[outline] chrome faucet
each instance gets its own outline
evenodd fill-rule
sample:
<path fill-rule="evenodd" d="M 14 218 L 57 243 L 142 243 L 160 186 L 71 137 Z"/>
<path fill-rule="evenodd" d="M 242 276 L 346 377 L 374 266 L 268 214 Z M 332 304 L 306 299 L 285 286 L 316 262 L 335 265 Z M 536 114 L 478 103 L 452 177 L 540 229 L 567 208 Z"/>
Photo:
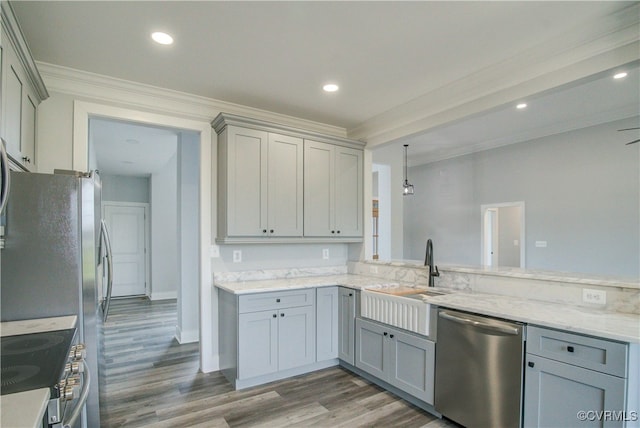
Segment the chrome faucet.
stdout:
<path fill-rule="evenodd" d="M 437 266 L 434 266 L 433 259 L 433 247 L 432 240 L 428 238 L 426 246 L 426 250 L 424 266 L 429 266 L 429 280 L 428 287 L 434 287 L 434 278 L 440 276 Z"/>

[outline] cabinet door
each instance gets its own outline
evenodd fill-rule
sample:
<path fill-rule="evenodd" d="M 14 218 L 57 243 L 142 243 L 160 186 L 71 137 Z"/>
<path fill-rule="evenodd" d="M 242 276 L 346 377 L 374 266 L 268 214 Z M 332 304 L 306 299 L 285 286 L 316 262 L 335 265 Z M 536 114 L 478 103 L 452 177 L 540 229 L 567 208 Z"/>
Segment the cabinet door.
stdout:
<path fill-rule="evenodd" d="M 287 237 L 302 236 L 303 232 L 303 139 L 270 133 L 268 148 L 268 227 L 270 236 Z"/>
<path fill-rule="evenodd" d="M 279 339 L 278 346 L 278 367 L 280 371 L 313 363 L 315 360 L 315 345 L 316 341 L 315 328 L 315 306 L 308 306 L 284 309 L 279 312 L 278 321 L 279 321 L 278 330 Z"/>
<path fill-rule="evenodd" d="M 338 313 L 339 325 L 339 358 L 349 364 L 354 365 L 355 361 L 355 290 L 339 287 L 339 309 Z"/>
<path fill-rule="evenodd" d="M 620 412 L 625 409 L 625 380 L 620 378 L 533 355 L 527 353 L 526 360 L 524 407 L 524 427 L 623 427 L 623 421 L 595 417 L 601 412 L 606 411 Z M 591 420 L 582 421 L 578 418 L 581 411 L 590 411 Z"/>
<path fill-rule="evenodd" d="M 22 111 L 22 125 L 21 152 L 22 156 L 20 160 L 26 168 L 32 171 L 35 170 L 35 149 L 36 127 L 36 107 L 35 98 L 26 87 L 23 94 Z"/>
<path fill-rule="evenodd" d="M 305 140 L 304 145 L 304 236 L 325 237 L 335 235 L 334 221 L 335 217 L 334 196 L 334 154 L 335 146 L 328 144 L 309 140 Z"/>
<path fill-rule="evenodd" d="M 18 60 L 13 51 L 8 44 L 3 47 L 2 99 L 2 136 L 5 140 L 7 145 L 6 147 L 7 151 L 16 161 L 21 162 L 22 155 L 20 151 L 21 147 L 22 129 L 21 124 L 22 120 L 23 84 L 22 74 Z M 3 38 L 8 39 L 5 34 Z"/>
<path fill-rule="evenodd" d="M 363 151 L 342 147 L 336 146 L 335 163 L 335 227 L 337 236 L 359 237 L 363 235 Z"/>
<path fill-rule="evenodd" d="M 264 311 L 260 312 L 239 314 L 238 340 L 238 379 L 244 379 L 275 372 L 278 370 L 278 315 L 277 311 Z"/>
<path fill-rule="evenodd" d="M 321 361 L 336 358 L 338 358 L 338 332 L 339 318 L 338 314 L 339 308 L 339 298 L 338 287 L 322 287 L 317 289 L 316 304 L 316 347 L 317 361 Z"/>
<path fill-rule="evenodd" d="M 395 330 L 389 330 L 389 341 L 391 348 L 389 383 L 406 392 L 428 403 L 433 405 L 434 397 L 435 353 L 435 346 L 434 342 Z"/>
<path fill-rule="evenodd" d="M 368 322 L 361 319 L 356 319 L 356 362 L 355 366 L 383 380 L 387 381 L 388 363 L 388 345 L 386 345 L 386 338 L 388 335 L 388 330 L 379 325 Z"/>
<path fill-rule="evenodd" d="M 227 174 L 226 181 L 228 235 L 237 237 L 248 236 L 264 236 L 266 231 L 267 207 L 267 142 L 268 136 L 267 132 L 228 126 L 227 131 Z"/>

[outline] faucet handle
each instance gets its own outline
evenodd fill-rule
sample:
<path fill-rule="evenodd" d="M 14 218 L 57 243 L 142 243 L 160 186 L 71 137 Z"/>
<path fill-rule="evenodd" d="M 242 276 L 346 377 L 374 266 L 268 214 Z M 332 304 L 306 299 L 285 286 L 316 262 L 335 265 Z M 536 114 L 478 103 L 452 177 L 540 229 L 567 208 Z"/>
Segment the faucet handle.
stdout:
<path fill-rule="evenodd" d="M 439 277 L 440 275 L 440 273 L 437 266 L 434 266 L 435 272 L 432 272 L 431 275 L 435 277 Z"/>

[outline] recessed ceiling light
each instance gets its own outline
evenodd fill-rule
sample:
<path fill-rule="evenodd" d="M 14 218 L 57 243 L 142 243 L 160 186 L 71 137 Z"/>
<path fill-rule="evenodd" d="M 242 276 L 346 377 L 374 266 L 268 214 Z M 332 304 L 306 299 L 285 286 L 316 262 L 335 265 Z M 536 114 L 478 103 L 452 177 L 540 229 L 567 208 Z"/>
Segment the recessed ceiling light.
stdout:
<path fill-rule="evenodd" d="M 519 109 L 524 109 L 528 106 L 527 105 L 526 103 L 521 103 L 517 104 L 516 108 Z"/>
<path fill-rule="evenodd" d="M 627 73 L 625 72 L 619 72 L 612 77 L 615 79 L 621 79 L 627 76 Z"/>
<path fill-rule="evenodd" d="M 327 92 L 335 92 L 339 90 L 339 86 L 337 84 L 329 83 L 331 84 L 326 84 L 323 86 L 323 90 Z"/>
<path fill-rule="evenodd" d="M 160 44 L 167 45 L 169 45 L 173 43 L 173 37 L 166 33 L 162 32 L 155 32 L 151 34 L 152 39 L 156 42 Z"/>

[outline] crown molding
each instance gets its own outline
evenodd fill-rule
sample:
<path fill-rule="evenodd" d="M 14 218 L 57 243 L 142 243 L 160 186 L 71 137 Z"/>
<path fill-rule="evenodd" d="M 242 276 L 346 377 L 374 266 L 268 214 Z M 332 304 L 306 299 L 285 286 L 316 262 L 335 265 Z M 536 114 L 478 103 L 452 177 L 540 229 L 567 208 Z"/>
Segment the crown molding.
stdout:
<path fill-rule="evenodd" d="M 44 100 L 49 97 L 47 89 L 33 59 L 33 57 L 25 40 L 18 21 L 9 2 L 7 1 L 1 1 L 0 4 L 2 27 L 5 31 L 14 50 L 19 60 L 22 65 L 31 84 L 35 89 L 40 101 Z"/>
<path fill-rule="evenodd" d="M 640 59 L 639 27 L 640 23 L 640 4 L 636 3 L 621 11 L 569 30 L 507 59 L 441 87 L 370 119 L 347 131 L 348 138 L 366 141 L 369 148 L 408 136 L 507 104 L 518 100 Z"/>
<path fill-rule="evenodd" d="M 346 137 L 346 129 L 338 127 L 223 101 L 140 83 L 37 61 L 37 65 L 47 86 L 51 91 L 83 98 L 122 105 L 123 104 L 130 108 L 136 108 L 163 114 L 175 115 L 195 120 L 210 122 L 221 112 L 244 116 L 340 137 Z"/>

